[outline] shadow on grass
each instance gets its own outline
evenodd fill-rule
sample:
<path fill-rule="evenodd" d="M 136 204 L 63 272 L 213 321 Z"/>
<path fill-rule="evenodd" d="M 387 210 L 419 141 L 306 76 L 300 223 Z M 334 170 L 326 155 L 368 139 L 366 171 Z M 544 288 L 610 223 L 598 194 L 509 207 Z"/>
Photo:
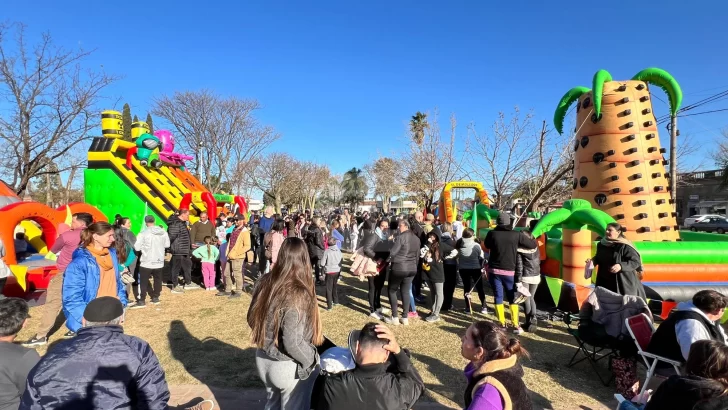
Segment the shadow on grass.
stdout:
<path fill-rule="evenodd" d="M 215 397 L 225 396 L 229 392 L 229 388 L 238 388 L 245 386 L 257 385 L 262 388 L 255 365 L 255 356 L 256 352 L 254 348 L 242 349 L 213 338 L 198 339 L 190 333 L 182 321 L 175 320 L 171 322 L 168 338 L 172 356 L 183 364 L 186 371 L 203 384 L 207 385 Z M 221 410 L 227 408 L 220 405 Z"/>

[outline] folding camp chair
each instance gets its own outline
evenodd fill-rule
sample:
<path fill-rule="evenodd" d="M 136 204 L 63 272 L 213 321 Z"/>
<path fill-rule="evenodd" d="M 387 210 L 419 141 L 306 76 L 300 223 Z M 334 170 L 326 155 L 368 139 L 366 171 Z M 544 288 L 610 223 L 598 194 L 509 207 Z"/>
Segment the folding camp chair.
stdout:
<path fill-rule="evenodd" d="M 611 370 L 611 358 L 618 356 L 618 345 L 610 338 L 606 338 L 600 339 L 587 337 L 585 341 L 585 335 L 581 334 L 578 326 L 581 319 L 579 316 L 565 314 L 564 321 L 567 325 L 567 332 L 575 338 L 578 346 L 576 351 L 567 365 L 567 367 L 571 367 L 585 360 L 588 361 L 604 386 L 608 386 L 615 377 Z M 602 375 L 602 373 L 596 363 L 606 358 L 608 362 L 608 368 L 611 374 L 606 380 Z M 584 356 L 577 360 L 579 355 Z"/>
<path fill-rule="evenodd" d="M 655 327 L 648 316 L 643 313 L 625 319 L 626 326 L 638 350 L 638 354 L 642 357 L 647 369 L 646 379 L 640 391 L 641 395 L 645 390 L 649 382 L 654 375 L 658 361 L 672 365 L 679 376 L 681 373 L 681 363 L 667 358 L 650 353 L 645 351 L 655 331 Z"/>

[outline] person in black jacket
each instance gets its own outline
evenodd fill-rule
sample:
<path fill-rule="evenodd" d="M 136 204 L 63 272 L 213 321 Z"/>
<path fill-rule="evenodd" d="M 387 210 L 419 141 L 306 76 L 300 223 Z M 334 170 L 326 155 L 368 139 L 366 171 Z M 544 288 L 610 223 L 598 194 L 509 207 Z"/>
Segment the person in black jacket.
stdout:
<path fill-rule="evenodd" d="M 189 210 L 180 210 L 178 215 L 174 214 L 167 219 L 168 233 L 170 240 L 170 250 L 172 254 L 171 265 L 171 282 L 174 287 L 171 293 L 183 293 L 184 289 L 200 289 L 197 285 L 192 284 L 191 279 L 191 274 L 192 262 L 190 258 L 191 248 L 191 239 L 189 230 L 186 225 L 189 220 Z M 183 276 L 183 282 L 182 287 L 178 285 L 174 286 L 178 281 L 181 272 Z"/>
<path fill-rule="evenodd" d="M 422 248 L 421 253 L 423 256 L 423 272 L 430 284 L 432 299 L 432 308 L 431 313 L 425 320 L 428 322 L 435 322 L 440 320 L 440 312 L 443 302 L 443 285 L 445 280 L 443 264 L 444 259 L 440 244 L 440 231 L 432 229 L 427 235 L 428 241 L 426 246 Z"/>
<path fill-rule="evenodd" d="M 418 237 L 414 235 L 410 229 L 410 224 L 405 220 L 400 220 L 398 227 L 400 233 L 395 240 L 389 257 L 392 267 L 389 277 L 388 288 L 389 299 L 392 312 L 392 316 L 384 319 L 386 323 L 399 326 L 400 320 L 398 316 L 397 294 L 400 288 L 402 288 L 403 309 L 403 315 L 401 321 L 402 325 L 408 325 L 408 318 L 410 306 L 410 297 L 409 290 L 412 285 L 412 281 L 417 273 L 417 269 L 419 257 L 420 241 Z"/>
<path fill-rule="evenodd" d="M 424 217 L 422 212 L 418 211 L 413 215 L 409 215 L 408 220 L 410 227 L 410 231 L 420 240 L 420 247 L 427 245 L 427 237 L 424 228 Z M 412 284 L 412 290 L 416 303 L 424 303 L 425 299 L 422 294 L 423 274 L 422 263 L 417 263 L 417 271 Z"/>
<path fill-rule="evenodd" d="M 454 292 L 457 286 L 457 281 L 458 277 L 457 270 L 457 257 L 458 253 L 456 246 L 452 224 L 448 222 L 441 224 L 442 237 L 441 235 L 440 248 L 444 259 L 443 266 L 444 274 L 443 297 L 443 303 L 441 308 L 441 312 L 446 312 L 452 309 Z"/>
<path fill-rule="evenodd" d="M 94 409 L 166 409 L 170 395 L 165 378 L 165 373 L 148 343 L 134 336 L 125 335 L 122 326 L 124 319 L 124 308 L 118 299 L 106 296 L 95 299 L 89 303 L 83 314 L 83 327 L 73 339 L 61 341 L 42 358 L 29 374 L 24 395 L 19 409 L 41 409 L 64 408 L 77 410 Z"/>
<path fill-rule="evenodd" d="M 683 376 L 673 376 L 661 384 L 651 397 L 644 410 L 651 410 L 667 409 L 676 410 L 716 410 L 728 408 L 728 359 L 728 346 L 716 341 L 703 340 L 695 342 L 691 347 Z"/>
<path fill-rule="evenodd" d="M 320 217 L 314 217 L 312 222 L 309 227 L 306 235 L 305 242 L 307 246 L 311 263 L 314 269 L 317 285 L 323 285 L 323 278 L 319 261 L 323 256 L 325 248 L 322 229 L 321 231 L 320 225 L 322 222 Z"/>
<path fill-rule="evenodd" d="M 622 227 L 617 223 L 611 223 L 607 225 L 605 237 L 601 239 L 597 246 L 596 253 L 592 260 L 587 259 L 587 265 L 591 261 L 598 270 L 596 280 L 596 285 L 622 295 L 634 295 L 646 300 L 646 294 L 641 281 L 642 263 L 640 255 L 632 243 L 624 237 Z"/>
<path fill-rule="evenodd" d="M 389 251 L 390 241 L 382 240 L 377 234 L 373 228 L 372 220 L 365 220 L 362 224 L 362 229 L 363 239 L 361 242 L 361 248 L 364 255 L 377 262 L 379 274 L 375 276 L 368 277 L 368 289 L 370 316 L 377 319 L 382 320 L 381 293 L 383 287 L 386 279 L 387 264 L 386 260 L 389 255 Z M 388 231 L 388 220 L 382 220 L 378 227 L 384 232 Z"/>
<path fill-rule="evenodd" d="M 510 304 L 511 319 L 515 334 L 522 334 L 518 316 L 519 312 L 518 305 L 513 303 L 515 294 L 515 274 L 518 249 L 534 249 L 539 246 L 535 240 L 511 229 L 511 219 L 509 214 L 501 212 L 497 219 L 497 227 L 486 234 L 484 245 L 490 250 L 487 269 L 488 280 L 494 292 L 495 308 L 498 319 L 502 327 L 506 326 L 505 316 L 503 303 L 505 294 Z"/>
<path fill-rule="evenodd" d="M 423 380 L 411 363 L 406 351 L 399 346 L 393 333 L 386 326 L 368 322 L 361 331 L 351 331 L 349 337 L 349 347 L 357 365 L 354 369 L 334 374 L 323 372 L 314 392 L 313 406 L 315 410 L 398 410 L 412 408 L 424 391 Z"/>
<path fill-rule="evenodd" d="M 541 280 L 540 271 L 540 255 L 537 248 L 531 249 L 518 248 L 518 251 L 516 263 L 515 280 L 516 285 L 520 284 L 529 291 L 530 295 L 526 300 L 525 305 L 525 330 L 529 332 L 535 332 L 537 328 L 535 293 Z M 534 239 L 530 232 L 522 230 L 522 234 L 532 239 Z"/>

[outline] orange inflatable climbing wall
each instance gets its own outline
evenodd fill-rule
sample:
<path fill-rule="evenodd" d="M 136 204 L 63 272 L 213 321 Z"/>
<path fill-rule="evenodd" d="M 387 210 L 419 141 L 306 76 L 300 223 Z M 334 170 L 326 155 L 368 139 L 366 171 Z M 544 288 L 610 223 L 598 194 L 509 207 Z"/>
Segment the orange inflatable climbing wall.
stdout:
<path fill-rule="evenodd" d="M 679 238 L 676 218 L 670 198 L 668 178 L 666 171 L 667 162 L 663 156 L 665 150 L 661 147 L 648 88 L 643 81 L 612 81 L 604 83 L 602 106 L 602 119 L 594 123 L 592 119 L 593 111 L 593 97 L 591 92 L 584 94 L 577 102 L 577 135 L 573 147 L 575 151 L 574 189 L 573 197 L 590 201 L 593 207 L 602 210 L 610 215 L 626 229 L 625 235 L 632 241 L 675 241 Z"/>

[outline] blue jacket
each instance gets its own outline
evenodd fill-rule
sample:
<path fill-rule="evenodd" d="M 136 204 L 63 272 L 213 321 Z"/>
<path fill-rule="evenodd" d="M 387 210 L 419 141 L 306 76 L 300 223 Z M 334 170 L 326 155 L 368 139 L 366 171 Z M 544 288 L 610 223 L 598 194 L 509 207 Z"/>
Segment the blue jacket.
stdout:
<path fill-rule="evenodd" d="M 63 310 L 67 321 L 66 325 L 70 331 L 77 332 L 81 327 L 83 314 L 87 304 L 96 298 L 100 283 L 100 270 L 94 256 L 85 247 L 80 247 L 74 251 L 71 262 L 64 271 L 62 297 Z M 117 294 L 119 299 L 126 308 L 127 302 L 126 289 L 118 269 L 119 266 L 115 249 L 109 248 L 115 270 L 117 282 Z"/>
<path fill-rule="evenodd" d="M 81 328 L 73 339 L 61 341 L 48 352 L 29 373 L 25 389 L 19 409 L 27 410 L 64 409 L 84 410 L 99 409 L 110 409 L 167 410 L 170 396 L 164 373 L 155 354 L 148 343 L 136 337 L 123 334 L 123 327 L 110 325 Z"/>
<path fill-rule="evenodd" d="M 270 217 L 265 217 L 265 216 L 261 218 L 260 217 L 259 228 L 263 233 L 266 233 L 270 231 L 274 222 L 275 222 L 274 218 Z"/>
<path fill-rule="evenodd" d="M 338 230 L 334 229 L 332 229 L 331 234 L 332 237 L 336 239 L 336 245 L 340 250 L 341 248 L 343 240 L 344 242 L 344 237 Z"/>

